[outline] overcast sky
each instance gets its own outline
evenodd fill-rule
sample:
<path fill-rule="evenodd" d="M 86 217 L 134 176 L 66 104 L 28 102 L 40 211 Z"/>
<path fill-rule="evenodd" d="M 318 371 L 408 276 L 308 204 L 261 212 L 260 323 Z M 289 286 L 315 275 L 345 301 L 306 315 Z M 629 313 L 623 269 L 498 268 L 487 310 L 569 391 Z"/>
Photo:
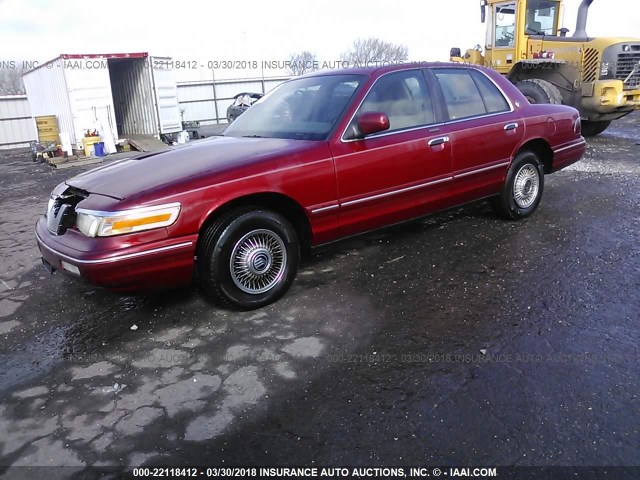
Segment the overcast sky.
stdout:
<path fill-rule="evenodd" d="M 87 1 L 83 0 L 0 0 L 0 59 L 47 61 L 62 53 L 104 53 L 145 51 L 157 56 L 170 56 L 177 60 L 197 59 L 199 65 L 210 60 L 243 60 L 260 62 L 264 60 L 285 61 L 292 52 L 309 49 L 321 60 L 337 60 L 356 38 L 374 37 L 408 46 L 410 59 L 420 61 L 448 59 L 450 47 L 470 48 L 484 41 L 484 27 L 479 20 L 479 0 L 426 0 L 410 2 L 367 0 L 328 2 L 294 0 L 250 1 L 216 1 L 194 0 L 175 2 L 136 0 Z M 595 0 L 591 8 L 587 31 L 592 36 L 628 36 L 640 38 L 640 5 L 637 0 Z M 579 0 L 566 0 L 564 25 L 573 32 Z M 219 71 L 215 75 L 222 78 L 245 76 L 251 72 Z M 187 76 L 181 75 L 178 79 L 206 78 L 211 72 L 191 71 Z M 278 71 L 264 71 L 265 76 L 274 75 Z M 252 73 L 259 77 L 263 72 L 259 69 Z"/>

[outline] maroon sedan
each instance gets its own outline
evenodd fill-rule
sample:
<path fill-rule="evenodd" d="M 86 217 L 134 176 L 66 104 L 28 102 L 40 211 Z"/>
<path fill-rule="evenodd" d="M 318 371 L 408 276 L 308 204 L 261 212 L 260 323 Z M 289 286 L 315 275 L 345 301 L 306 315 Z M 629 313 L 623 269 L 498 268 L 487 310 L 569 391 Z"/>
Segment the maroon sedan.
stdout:
<path fill-rule="evenodd" d="M 283 295 L 294 280 L 301 253 L 314 246 L 487 197 L 497 212 L 508 219 L 526 218 L 537 208 L 543 192 L 544 176 L 579 160 L 585 152 L 579 113 L 571 107 L 556 105 L 531 105 L 512 84 L 493 71 L 478 67 L 447 64 L 419 64 L 313 73 L 284 83 L 257 102 L 225 131 L 224 135 L 165 152 L 148 154 L 117 162 L 80 175 L 58 186 L 52 193 L 46 214 L 37 222 L 36 236 L 45 265 L 119 292 L 187 284 L 195 277 L 206 295 L 221 305 L 249 309 L 266 305 Z"/>

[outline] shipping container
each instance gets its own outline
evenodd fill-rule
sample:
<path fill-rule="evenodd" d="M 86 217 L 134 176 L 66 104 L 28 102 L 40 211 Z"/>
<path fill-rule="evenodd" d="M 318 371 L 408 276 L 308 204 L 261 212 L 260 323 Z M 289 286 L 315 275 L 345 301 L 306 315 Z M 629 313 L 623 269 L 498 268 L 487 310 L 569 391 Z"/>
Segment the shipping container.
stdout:
<path fill-rule="evenodd" d="M 23 77 L 32 116 L 56 115 L 61 136 L 67 134 L 75 148 L 82 148 L 82 140 L 87 130 L 99 129 L 99 135 L 114 139 L 125 138 L 130 135 L 150 135 L 157 136 L 182 131 L 181 117 L 177 97 L 177 90 L 171 58 L 152 57 L 145 53 L 119 54 L 62 55 L 26 73 Z"/>

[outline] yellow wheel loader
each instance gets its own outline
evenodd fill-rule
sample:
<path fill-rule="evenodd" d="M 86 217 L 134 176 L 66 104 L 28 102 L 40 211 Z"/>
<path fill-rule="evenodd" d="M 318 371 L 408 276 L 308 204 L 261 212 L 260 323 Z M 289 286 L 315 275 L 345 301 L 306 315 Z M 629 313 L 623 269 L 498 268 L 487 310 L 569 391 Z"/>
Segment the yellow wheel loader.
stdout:
<path fill-rule="evenodd" d="M 484 52 L 480 44 L 462 55 L 459 48 L 452 48 L 450 55 L 452 61 L 484 65 L 493 68 L 509 78 L 532 103 L 551 103 L 571 105 L 581 112 L 583 136 L 592 136 L 603 132 L 613 120 L 619 119 L 640 108 L 640 39 L 607 37 L 594 39 L 585 32 L 589 8 L 594 0 L 583 0 L 579 8 L 575 32 L 567 37 L 568 30 L 561 27 L 562 0 L 481 0 L 481 21 L 487 25 Z"/>

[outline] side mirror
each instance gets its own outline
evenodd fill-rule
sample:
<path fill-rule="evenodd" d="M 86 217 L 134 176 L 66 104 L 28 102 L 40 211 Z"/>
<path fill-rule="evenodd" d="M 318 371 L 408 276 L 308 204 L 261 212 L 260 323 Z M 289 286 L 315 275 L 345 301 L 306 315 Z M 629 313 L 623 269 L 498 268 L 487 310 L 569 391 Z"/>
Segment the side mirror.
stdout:
<path fill-rule="evenodd" d="M 390 129 L 390 122 L 387 114 L 380 112 L 365 112 L 358 117 L 357 124 L 358 130 L 361 137 L 363 137 Z"/>
<path fill-rule="evenodd" d="M 486 4 L 487 6 L 486 0 L 481 0 L 481 23 L 485 23 L 486 21 Z"/>

